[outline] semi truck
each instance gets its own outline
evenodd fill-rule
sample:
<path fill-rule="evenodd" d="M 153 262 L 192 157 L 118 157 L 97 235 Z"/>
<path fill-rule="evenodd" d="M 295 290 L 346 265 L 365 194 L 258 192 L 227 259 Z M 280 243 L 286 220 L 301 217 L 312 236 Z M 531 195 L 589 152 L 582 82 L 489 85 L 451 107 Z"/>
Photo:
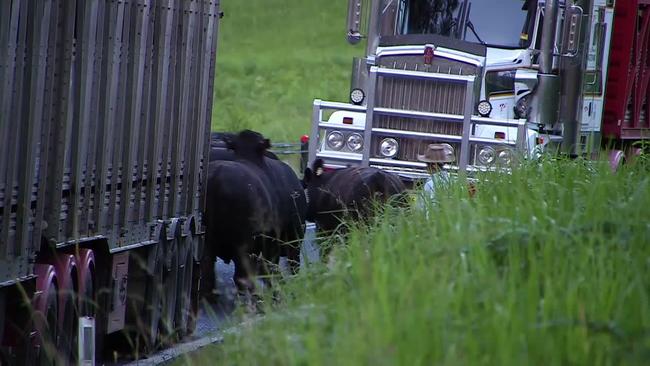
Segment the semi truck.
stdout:
<path fill-rule="evenodd" d="M 199 280 L 197 268 L 203 237 L 202 214 L 204 207 L 219 14 L 219 0 L 5 0 L 0 3 L 0 364 L 93 364 L 120 339 L 128 337 L 134 350 L 148 351 L 193 331 Z"/>
<path fill-rule="evenodd" d="M 644 0 L 349 0 L 347 21 L 348 41 L 354 44 L 366 41 L 365 57 L 354 58 L 349 103 L 314 100 L 309 146 L 309 162 L 320 157 L 331 170 L 345 166 L 373 166 L 399 174 L 406 179 L 415 180 L 429 176 L 426 164 L 416 159 L 428 145 L 446 143 L 454 148 L 455 162 L 446 165 L 447 169 L 470 175 L 478 171 L 506 170 L 519 161 L 552 152 L 566 156 L 594 158 L 605 151 L 613 169 L 639 153 L 650 137 L 647 96 L 650 79 L 648 52 L 650 36 L 650 1 Z"/>

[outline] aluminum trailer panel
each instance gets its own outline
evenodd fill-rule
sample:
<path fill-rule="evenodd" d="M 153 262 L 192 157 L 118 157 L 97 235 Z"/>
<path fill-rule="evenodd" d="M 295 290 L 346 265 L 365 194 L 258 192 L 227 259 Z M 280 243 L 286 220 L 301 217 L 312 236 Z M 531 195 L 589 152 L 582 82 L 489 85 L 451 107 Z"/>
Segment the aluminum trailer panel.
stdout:
<path fill-rule="evenodd" d="M 0 286 L 33 276 L 33 258 L 43 244 L 60 247 L 102 239 L 114 251 L 156 243 L 155 228 L 170 219 L 185 223 L 183 230 L 200 230 L 204 196 L 204 158 L 208 150 L 219 12 L 219 0 L 40 0 L 7 0 L 0 2 Z"/>

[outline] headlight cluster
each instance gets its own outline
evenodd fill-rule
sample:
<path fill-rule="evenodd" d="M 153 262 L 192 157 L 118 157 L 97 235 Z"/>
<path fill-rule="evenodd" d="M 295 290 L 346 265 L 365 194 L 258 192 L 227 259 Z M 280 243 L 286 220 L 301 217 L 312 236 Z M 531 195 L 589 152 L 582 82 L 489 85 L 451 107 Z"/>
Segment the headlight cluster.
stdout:
<path fill-rule="evenodd" d="M 392 138 L 384 138 L 380 143 L 380 154 L 384 157 L 388 158 L 392 158 L 396 156 L 399 150 L 399 144 L 396 139 Z"/>
<path fill-rule="evenodd" d="M 364 140 L 363 136 L 359 133 L 353 132 L 354 133 L 345 134 L 339 131 L 330 131 L 326 136 L 326 143 L 328 148 L 333 150 L 340 151 L 345 147 L 349 150 L 353 152 L 360 152 L 362 149 L 364 144 Z"/>
<path fill-rule="evenodd" d="M 478 146 L 476 154 L 476 158 L 477 162 L 481 165 L 487 166 L 498 165 L 509 165 L 513 162 L 514 158 L 512 150 L 508 148 L 504 148 L 500 147 L 496 149 L 490 146 Z"/>

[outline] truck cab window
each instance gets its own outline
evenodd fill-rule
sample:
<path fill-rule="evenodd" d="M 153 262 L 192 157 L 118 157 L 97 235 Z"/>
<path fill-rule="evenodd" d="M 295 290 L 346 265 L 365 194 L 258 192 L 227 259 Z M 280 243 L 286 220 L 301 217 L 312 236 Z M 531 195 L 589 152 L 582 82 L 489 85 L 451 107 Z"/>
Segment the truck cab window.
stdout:
<path fill-rule="evenodd" d="M 495 94 L 514 94 L 515 86 L 515 80 L 516 70 L 510 70 L 506 71 L 495 71 L 486 73 L 485 80 L 485 90 L 487 96 L 491 96 Z"/>
<path fill-rule="evenodd" d="M 530 43 L 528 31 L 537 10 L 535 6 L 530 6 L 529 0 L 400 0 L 399 11 L 396 28 L 400 34 L 434 34 L 463 40 L 495 47 L 510 48 L 526 48 Z"/>

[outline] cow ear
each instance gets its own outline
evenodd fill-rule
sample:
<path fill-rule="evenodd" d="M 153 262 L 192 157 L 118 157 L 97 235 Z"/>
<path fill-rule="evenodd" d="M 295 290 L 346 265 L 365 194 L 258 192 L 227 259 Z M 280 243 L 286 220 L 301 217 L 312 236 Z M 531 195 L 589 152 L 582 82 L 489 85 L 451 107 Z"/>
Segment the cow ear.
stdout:
<path fill-rule="evenodd" d="M 271 143 L 270 139 L 267 138 L 263 140 L 263 145 L 265 149 L 270 149 L 271 147 Z"/>
<path fill-rule="evenodd" d="M 316 159 L 313 164 L 312 168 L 314 173 L 316 177 L 320 177 L 323 174 L 324 170 L 324 163 L 322 159 Z"/>
<path fill-rule="evenodd" d="M 324 167 L 324 161 L 321 159 L 316 159 L 313 164 L 312 166 L 312 170 L 315 172 L 316 172 L 320 169 L 321 171 Z"/>

